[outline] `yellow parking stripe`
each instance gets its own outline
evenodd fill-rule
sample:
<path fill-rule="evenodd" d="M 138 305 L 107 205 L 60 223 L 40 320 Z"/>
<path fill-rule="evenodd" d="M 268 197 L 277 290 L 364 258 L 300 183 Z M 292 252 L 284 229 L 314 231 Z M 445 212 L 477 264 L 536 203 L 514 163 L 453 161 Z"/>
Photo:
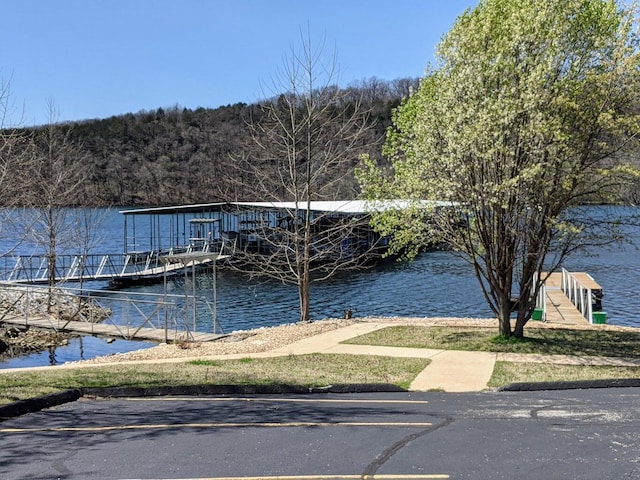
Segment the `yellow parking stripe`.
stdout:
<path fill-rule="evenodd" d="M 157 401 L 211 402 L 225 402 L 229 401 L 267 403 L 326 403 L 379 404 L 428 404 L 428 401 L 416 400 L 395 400 L 373 399 L 358 400 L 356 399 L 328 399 L 310 398 L 306 399 L 292 398 L 258 398 L 236 397 L 214 397 L 210 398 L 194 397 L 128 397 L 123 400 L 138 402 Z"/>
<path fill-rule="evenodd" d="M 257 422 L 253 423 L 195 423 L 173 424 L 164 424 L 105 426 L 95 427 L 61 427 L 39 428 L 6 428 L 0 429 L 0 433 L 22 433 L 45 432 L 92 432 L 126 430 L 149 430 L 191 428 L 243 428 L 260 427 L 277 428 L 288 427 L 292 428 L 299 427 L 392 427 L 415 428 L 424 428 L 432 426 L 432 423 L 422 422 L 284 422 L 280 423 L 274 422 Z"/>
<path fill-rule="evenodd" d="M 347 475 L 308 475 L 286 476 L 270 476 L 248 477 L 214 477 L 182 479 L 183 480 L 395 480 L 445 480 L 451 477 L 447 474 L 392 474 L 358 475 L 351 474 Z"/>

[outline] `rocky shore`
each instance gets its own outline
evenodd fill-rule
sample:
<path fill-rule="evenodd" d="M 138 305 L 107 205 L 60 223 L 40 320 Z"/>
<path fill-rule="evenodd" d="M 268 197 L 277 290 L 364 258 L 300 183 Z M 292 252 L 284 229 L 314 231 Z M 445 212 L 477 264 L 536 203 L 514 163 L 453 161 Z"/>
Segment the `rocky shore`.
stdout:
<path fill-rule="evenodd" d="M 72 337 L 71 335 L 45 330 L 20 328 L 12 326 L 2 326 L 0 329 L 0 361 L 20 356 L 38 352 L 54 347 L 66 345 Z"/>
<path fill-rule="evenodd" d="M 271 327 L 263 327 L 245 331 L 234 332 L 215 342 L 199 342 L 179 344 L 161 344 L 155 347 L 119 354 L 115 354 L 82 361 L 74 363 L 93 364 L 116 363 L 121 362 L 163 360 L 177 358 L 203 357 L 217 355 L 258 353 L 286 346 L 296 341 L 365 320 L 369 322 L 393 322 L 399 325 L 413 324 L 424 325 L 460 325 L 493 326 L 497 327 L 497 322 L 493 320 L 454 318 L 369 317 L 350 319 L 330 319 L 320 320 L 308 323 L 294 323 Z"/>
<path fill-rule="evenodd" d="M 126 362 L 149 361 L 212 356 L 217 355 L 256 353 L 283 347 L 301 339 L 346 326 L 359 321 L 393 323 L 400 325 L 483 327 L 495 328 L 497 333 L 498 323 L 496 319 L 460 318 L 390 317 L 368 317 L 349 319 L 329 319 L 316 321 L 309 323 L 296 323 L 270 327 L 263 327 L 251 330 L 234 332 L 217 341 L 204 343 L 198 342 L 178 344 L 163 344 L 150 348 L 120 354 L 116 354 L 75 362 L 85 364 L 102 364 Z M 587 324 L 575 325 L 552 324 L 532 321 L 527 328 L 558 328 L 616 330 L 638 330 L 632 327 L 626 327 L 611 325 L 591 325 Z"/>
<path fill-rule="evenodd" d="M 0 314 L 1 318 L 12 317 L 48 316 L 62 320 L 81 319 L 85 321 L 100 322 L 109 316 L 111 312 L 95 305 L 90 301 L 62 289 L 54 289 L 51 299 L 48 291 L 44 289 L 36 289 L 20 286 L 4 286 L 0 291 Z M 0 319 L 0 361 L 7 359 L 42 351 L 51 348 L 68 344 L 73 335 L 48 330 L 5 324 Z"/>
<path fill-rule="evenodd" d="M 356 320 L 323 320 L 307 323 L 300 323 L 288 324 L 272 327 L 262 327 L 250 330 L 234 332 L 214 342 L 190 342 L 171 344 L 160 344 L 154 347 L 124 353 L 120 353 L 77 362 L 82 363 L 98 364 L 134 361 L 159 360 L 174 358 L 187 358 L 197 356 L 205 356 L 227 354 L 238 354 L 262 352 L 287 345 L 301 339 L 352 324 Z"/>

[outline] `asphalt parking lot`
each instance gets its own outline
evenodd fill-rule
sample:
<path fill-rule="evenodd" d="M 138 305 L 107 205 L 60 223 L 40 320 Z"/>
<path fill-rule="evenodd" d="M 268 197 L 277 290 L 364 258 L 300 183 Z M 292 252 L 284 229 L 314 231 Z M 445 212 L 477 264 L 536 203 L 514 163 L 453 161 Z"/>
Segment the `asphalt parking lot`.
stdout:
<path fill-rule="evenodd" d="M 327 479 L 331 478 L 410 479 L 514 479 L 640 479 L 640 388 L 614 388 L 531 392 L 445 393 L 406 393 L 153 397 L 80 400 L 0 422 L 0 479 L 230 479 Z"/>

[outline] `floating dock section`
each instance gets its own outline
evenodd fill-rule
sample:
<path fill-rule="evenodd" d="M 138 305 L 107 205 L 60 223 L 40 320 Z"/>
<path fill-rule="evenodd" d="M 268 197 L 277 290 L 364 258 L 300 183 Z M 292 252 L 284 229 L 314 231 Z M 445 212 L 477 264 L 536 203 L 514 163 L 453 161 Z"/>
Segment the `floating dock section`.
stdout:
<path fill-rule="evenodd" d="M 601 311 L 603 294 L 602 287 L 586 272 L 569 272 L 564 269 L 560 272 L 551 273 L 546 280 L 541 296 L 543 300 L 538 302 L 543 311 L 543 320 L 553 323 L 559 323 L 571 325 L 582 324 L 605 323 L 607 315 Z"/>

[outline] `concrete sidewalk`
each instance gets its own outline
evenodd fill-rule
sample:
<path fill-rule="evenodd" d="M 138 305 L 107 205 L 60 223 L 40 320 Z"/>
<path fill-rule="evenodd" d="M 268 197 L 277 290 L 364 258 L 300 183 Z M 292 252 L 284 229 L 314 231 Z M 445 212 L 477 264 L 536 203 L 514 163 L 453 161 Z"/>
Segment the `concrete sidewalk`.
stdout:
<path fill-rule="evenodd" d="M 466 392 L 481 391 L 488 388 L 487 384 L 492 375 L 497 355 L 497 353 L 441 350 L 429 349 L 343 344 L 341 342 L 381 329 L 398 325 L 397 323 L 369 322 L 365 321 L 303 339 L 281 348 L 264 353 L 260 356 L 320 353 L 348 354 L 431 359 L 431 363 L 416 377 L 410 386 L 411 391 L 424 391 L 435 390 L 449 392 Z"/>
<path fill-rule="evenodd" d="M 364 320 L 348 326 L 303 339 L 281 348 L 253 355 L 261 357 L 317 353 L 327 353 L 383 356 L 413 358 L 427 358 L 432 361 L 414 380 L 410 386 L 411 391 L 477 392 L 489 389 L 488 383 L 493 373 L 496 360 L 524 363 L 542 363 L 584 365 L 640 366 L 640 359 L 582 356 L 525 354 L 465 351 L 342 344 L 341 342 L 387 327 L 398 326 L 398 322 L 368 322 Z"/>

